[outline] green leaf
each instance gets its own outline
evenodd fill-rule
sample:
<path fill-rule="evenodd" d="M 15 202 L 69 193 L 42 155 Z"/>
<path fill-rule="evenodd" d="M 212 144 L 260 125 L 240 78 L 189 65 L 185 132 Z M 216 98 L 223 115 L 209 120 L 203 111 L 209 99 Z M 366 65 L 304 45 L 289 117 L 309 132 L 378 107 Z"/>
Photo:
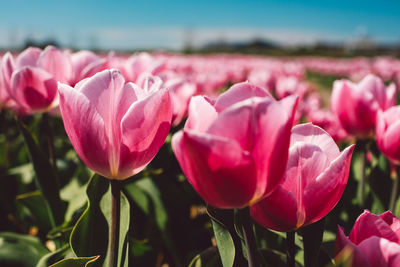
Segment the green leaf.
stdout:
<path fill-rule="evenodd" d="M 299 249 L 303 249 L 304 248 L 303 245 L 303 240 L 301 236 L 299 235 L 295 235 L 295 244 Z M 273 230 L 270 229 L 266 229 L 269 231 L 285 239 L 286 239 L 286 233 Z"/>
<path fill-rule="evenodd" d="M 150 177 L 145 177 L 138 180 L 125 184 L 123 190 L 129 200 L 130 199 L 134 203 L 146 214 L 148 218 L 153 219 L 161 233 L 167 248 L 171 254 L 173 258 L 174 262 L 176 266 L 180 266 L 178 251 L 175 244 L 172 241 L 170 230 L 168 226 L 168 214 L 165 206 L 162 199 L 160 190 Z"/>
<path fill-rule="evenodd" d="M 100 256 L 94 256 L 90 257 L 86 257 L 70 258 L 62 260 L 50 266 L 51 267 L 84 267 L 95 266 L 95 264 L 94 263 L 98 260 Z"/>
<path fill-rule="evenodd" d="M 128 237 L 127 235 L 129 230 L 130 218 L 130 208 L 129 203 L 125 195 L 121 191 L 120 212 L 120 232 L 119 241 L 118 256 L 118 260 L 119 266 L 128 266 L 128 253 L 129 249 L 128 242 Z M 103 197 L 100 202 L 100 208 L 104 215 L 107 221 L 109 227 L 110 227 L 111 209 L 111 186 L 107 193 Z M 106 259 L 109 256 L 107 255 Z"/>
<path fill-rule="evenodd" d="M 213 220 L 211 220 L 216 240 L 223 267 L 232 267 L 234 262 L 235 256 L 235 246 L 232 238 L 229 231 L 217 222 Z"/>
<path fill-rule="evenodd" d="M 16 120 L 17 123 L 23 135 L 28 148 L 29 152 L 34 168 L 36 175 L 36 179 L 37 185 L 47 201 L 46 207 L 50 209 L 52 216 L 52 220 L 51 222 L 53 226 L 59 225 L 63 222 L 64 218 L 65 203 L 62 202 L 60 198 L 58 184 L 57 184 L 55 171 L 53 167 L 45 153 L 41 150 L 36 141 L 34 137 L 27 127 L 20 121 Z"/>
<path fill-rule="evenodd" d="M 52 226 L 50 222 L 51 220 L 51 214 L 49 214 L 49 210 L 47 209 L 43 209 L 47 204 L 45 199 L 41 193 L 40 191 L 33 191 L 35 192 L 25 193 L 27 194 L 18 195 L 16 199 L 17 203 L 18 203 L 28 208 L 32 215 L 36 220 L 38 224 L 39 228 L 43 229 L 47 231 L 51 230 L 53 226 Z"/>
<path fill-rule="evenodd" d="M 47 254 L 42 257 L 37 264 L 36 267 L 45 267 L 49 266 L 54 263 L 58 261 L 63 259 L 66 254 L 69 250 L 70 248 L 69 244 L 67 244 L 55 251 Z"/>
<path fill-rule="evenodd" d="M 35 266 L 41 257 L 49 252 L 42 244 L 39 238 L 29 236 L 15 233 L 8 232 L 0 233 L 0 266 L 19 265 L 30 267 L 31 266 Z"/>
<path fill-rule="evenodd" d="M 398 198 L 397 199 L 395 204 L 394 213 L 397 217 L 400 217 L 400 197 Z"/>
<path fill-rule="evenodd" d="M 131 239 L 131 250 L 134 258 L 138 258 L 142 256 L 151 251 L 152 251 L 152 247 L 147 243 L 147 240 L 137 240 L 133 239 L 132 241 Z"/>
<path fill-rule="evenodd" d="M 166 209 L 161 198 L 161 194 L 158 188 L 154 183 L 150 177 L 146 177 L 131 183 L 127 184 L 124 188 L 124 192 L 140 207 L 145 214 L 149 215 L 154 216 L 157 225 L 161 231 L 165 231 L 167 227 L 168 217 Z"/>
<path fill-rule="evenodd" d="M 371 212 L 375 214 L 380 214 L 386 211 L 385 206 L 382 202 L 380 198 L 378 196 L 373 190 L 371 193 L 373 201 L 372 204 L 371 208 Z"/>
<path fill-rule="evenodd" d="M 189 267 L 218 267 L 222 265 L 221 260 L 218 254 L 218 249 L 215 247 L 210 247 L 193 258 L 189 265 Z"/>
<path fill-rule="evenodd" d="M 68 202 L 68 207 L 65 214 L 65 221 L 67 221 L 71 220 L 72 216 L 77 209 L 81 208 L 85 204 L 87 199 L 85 194 L 86 188 L 84 185 L 80 185 L 80 184 L 76 178 L 75 179 L 71 179 L 71 180 L 66 186 L 62 188 L 60 193 L 61 197 L 61 199 Z"/>
<path fill-rule="evenodd" d="M 100 201 L 107 192 L 109 187 L 109 181 L 106 179 L 96 174 L 93 175 L 88 184 L 86 192 L 88 199 L 88 206 L 72 230 L 70 238 L 70 244 L 72 249 L 76 256 L 81 257 L 90 257 L 94 255 L 101 255 L 99 262 L 103 262 L 106 254 L 108 241 L 108 226 L 107 221 L 100 207 Z"/>

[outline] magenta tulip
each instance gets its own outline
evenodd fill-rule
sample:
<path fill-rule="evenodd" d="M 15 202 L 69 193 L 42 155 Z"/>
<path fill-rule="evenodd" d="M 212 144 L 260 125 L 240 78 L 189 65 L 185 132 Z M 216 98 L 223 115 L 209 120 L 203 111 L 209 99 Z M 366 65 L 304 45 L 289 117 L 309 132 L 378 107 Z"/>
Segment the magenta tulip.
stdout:
<path fill-rule="evenodd" d="M 379 215 L 373 214 L 366 210 L 365 212 L 358 217 L 349 236 L 345 236 L 344 232 L 342 227 L 338 226 L 338 233 L 335 246 L 335 261 L 338 262 L 350 254 L 350 266 L 357 267 L 382 267 L 380 266 L 395 267 L 400 266 L 400 219 L 399 219 L 389 211 Z"/>
<path fill-rule="evenodd" d="M 116 70 L 105 70 L 80 82 L 73 88 L 64 84 L 59 84 L 60 102 L 60 107 L 66 131 L 78 155 L 89 168 L 107 178 L 119 180 L 125 179 L 143 170 L 156 154 L 164 142 L 170 128 L 172 113 L 172 107 L 169 92 L 165 89 L 160 89 L 161 81 L 156 77 L 149 77 L 146 81 L 143 89 L 132 83 L 126 83 L 120 72 Z"/>
<path fill-rule="evenodd" d="M 220 95 L 214 103 L 206 98 L 199 96 L 192 97 L 189 107 L 188 118 L 183 130 L 175 134 L 172 139 L 173 150 L 182 169 L 188 180 L 203 199 L 212 206 L 225 209 L 234 208 L 242 208 L 255 203 L 273 191 L 280 182 L 284 172 L 287 159 L 290 135 L 293 118 L 294 108 L 297 102 L 297 97 L 289 97 L 279 102 L 273 99 L 266 90 L 247 83 L 241 83 L 233 86 L 226 92 Z"/>
<path fill-rule="evenodd" d="M 376 133 L 376 138 L 379 149 L 395 164 L 400 164 L 400 106 L 395 106 L 390 108 L 383 112 L 378 110 L 377 120 Z"/>
<path fill-rule="evenodd" d="M 334 82 L 331 100 L 331 107 L 333 112 L 335 113 L 344 129 L 350 134 L 360 138 L 364 138 L 370 136 L 373 132 L 376 120 L 376 115 L 379 109 L 385 110 L 395 104 L 396 94 L 396 89 L 394 85 L 390 85 L 387 89 L 381 79 L 373 75 L 367 75 L 364 79 L 357 84 L 355 84 L 347 80 L 340 80 Z"/>
<path fill-rule="evenodd" d="M 265 227 L 275 230 L 285 232 L 292 231 L 317 221 L 327 215 L 335 206 L 341 197 L 347 183 L 349 172 L 351 158 L 354 145 L 347 147 L 344 151 L 340 153 L 339 149 L 332 138 L 324 130 L 317 126 L 308 123 L 295 126 L 292 130 L 289 153 L 289 157 L 286 169 L 284 180 L 272 194 L 255 205 L 251 207 L 251 215 L 257 222 Z"/>

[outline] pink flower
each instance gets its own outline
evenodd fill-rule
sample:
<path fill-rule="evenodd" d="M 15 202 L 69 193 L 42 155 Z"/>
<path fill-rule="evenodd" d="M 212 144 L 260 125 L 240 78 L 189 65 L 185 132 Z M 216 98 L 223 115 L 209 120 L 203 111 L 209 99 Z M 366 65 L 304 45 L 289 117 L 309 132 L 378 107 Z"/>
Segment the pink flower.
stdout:
<path fill-rule="evenodd" d="M 400 219 L 399 219 L 389 211 L 379 215 L 372 214 L 367 210 L 358 217 L 349 236 L 345 236 L 344 232 L 342 227 L 338 226 L 338 233 L 335 246 L 335 261 L 339 263 L 346 253 L 350 253 L 352 259 L 350 264 L 354 267 L 378 267 L 382 266 L 395 267 L 400 266 Z"/>
<path fill-rule="evenodd" d="M 395 106 L 390 108 L 383 112 L 378 110 L 377 120 L 376 133 L 376 138 L 379 149 L 395 164 L 400 164 L 400 106 Z"/>
<path fill-rule="evenodd" d="M 40 112 L 48 111 L 57 105 L 57 81 L 68 82 L 71 76 L 71 66 L 68 55 L 64 52 L 52 46 L 48 46 L 45 50 L 31 47 L 24 51 L 15 58 L 10 53 L 6 53 L 2 60 L 1 70 L 2 72 L 1 78 L 3 87 L 8 91 L 9 96 L 14 102 L 13 108 L 23 111 L 27 113 Z"/>
<path fill-rule="evenodd" d="M 164 85 L 169 89 L 171 96 L 173 104 L 173 117 L 172 121 L 174 126 L 178 125 L 186 115 L 189 102 L 191 97 L 197 92 L 197 88 L 196 84 L 192 83 L 181 78 L 171 79 L 166 81 Z"/>
<path fill-rule="evenodd" d="M 395 104 L 396 94 L 396 89 L 394 85 L 390 85 L 387 89 L 381 79 L 373 75 L 367 75 L 363 80 L 356 84 L 346 80 L 340 80 L 334 82 L 331 100 L 331 107 L 333 112 L 335 113 L 344 129 L 350 134 L 362 138 L 368 137 L 373 132 L 375 125 L 377 111 L 380 109 L 385 110 Z"/>
<path fill-rule="evenodd" d="M 297 97 L 290 97 L 278 102 L 271 97 L 266 90 L 247 83 L 240 83 L 233 86 L 226 92 L 220 95 L 214 103 L 206 98 L 199 96 L 192 97 L 189 107 L 188 118 L 183 130 L 175 134 L 172 139 L 173 150 L 182 169 L 188 180 L 203 199 L 213 206 L 220 208 L 241 208 L 257 202 L 265 196 L 271 193 L 280 182 L 286 165 L 290 134 L 294 113 L 294 108 L 297 102 Z"/>
<path fill-rule="evenodd" d="M 342 128 L 342 127 L 337 118 L 332 112 L 331 110 L 319 109 L 308 113 L 308 116 L 310 120 L 313 124 L 318 126 L 322 128 L 333 138 L 335 142 L 340 142 L 350 138 L 349 134 Z"/>
<path fill-rule="evenodd" d="M 82 50 L 71 55 L 72 73 L 71 85 L 75 85 L 78 82 L 85 78 L 91 77 L 96 73 L 100 71 L 105 69 L 107 63 L 107 59 L 101 57 L 90 51 Z"/>
<path fill-rule="evenodd" d="M 295 126 L 292 130 L 289 153 L 289 157 L 284 178 L 284 180 L 272 194 L 255 205 L 251 207 L 251 214 L 254 220 L 265 227 L 275 230 L 285 232 L 291 231 L 319 220 L 328 214 L 338 202 L 345 188 L 348 178 L 351 158 L 354 145 L 350 146 L 340 153 L 339 149 L 332 138 L 323 130 L 319 127 L 309 123 Z"/>
<path fill-rule="evenodd" d="M 65 129 L 78 155 L 89 168 L 107 178 L 122 180 L 140 172 L 153 158 L 164 142 L 170 128 L 172 113 L 172 107 L 169 92 L 165 89 L 160 89 L 161 81 L 156 77 L 150 77 L 146 81 L 143 89 L 132 83 L 126 83 L 119 71 L 115 70 L 105 70 L 80 82 L 73 88 L 64 84 L 59 84 L 60 102 L 60 107 Z"/>

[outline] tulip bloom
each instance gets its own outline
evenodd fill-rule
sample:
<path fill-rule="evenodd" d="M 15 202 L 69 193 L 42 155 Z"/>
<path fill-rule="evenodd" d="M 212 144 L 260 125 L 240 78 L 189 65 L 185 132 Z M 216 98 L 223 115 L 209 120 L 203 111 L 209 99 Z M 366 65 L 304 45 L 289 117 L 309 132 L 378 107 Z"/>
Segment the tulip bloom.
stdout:
<path fill-rule="evenodd" d="M 182 169 L 188 180 L 203 199 L 212 206 L 225 209 L 245 207 L 258 201 L 272 192 L 281 180 L 287 160 L 290 132 L 292 125 L 294 110 L 297 101 L 297 97 L 290 97 L 278 102 L 271 97 L 266 90 L 247 83 L 240 83 L 233 86 L 226 92 L 220 95 L 215 103 L 202 96 L 192 97 L 189 107 L 188 118 L 183 130 L 175 134 L 172 139 L 172 148 Z"/>
<path fill-rule="evenodd" d="M 153 158 L 164 142 L 170 128 L 172 113 L 172 107 L 169 92 L 165 89 L 160 89 L 161 81 L 155 77 L 148 78 L 143 89 L 132 83 L 126 83 L 119 71 L 115 70 L 105 70 L 80 82 L 73 88 L 64 84 L 59 84 L 60 102 L 60 107 L 65 129 L 78 155 L 89 168 L 105 177 L 110 179 L 123 180 L 141 171 Z"/>
<path fill-rule="evenodd" d="M 193 83 L 192 83 L 180 78 L 176 78 L 174 79 L 170 79 L 165 82 L 165 86 L 169 89 L 171 96 L 173 104 L 173 115 L 172 124 L 175 126 L 179 124 L 183 119 L 186 115 L 189 102 L 191 97 L 195 94 L 197 90 L 197 86 Z"/>
<path fill-rule="evenodd" d="M 345 253 L 351 253 L 351 266 L 356 267 L 375 267 L 382 266 L 395 267 L 400 266 L 400 219 L 399 219 L 389 211 L 379 215 L 372 214 L 367 210 L 358 217 L 349 236 L 345 236 L 344 232 L 342 227 L 338 226 L 338 233 L 335 245 L 335 260 L 340 262 Z"/>
<path fill-rule="evenodd" d="M 71 76 L 71 65 L 68 57 L 66 53 L 52 46 L 48 46 L 45 50 L 30 47 L 24 51 L 15 58 L 9 52 L 5 54 L 2 60 L 1 71 L 2 85 L 7 90 L 10 97 L 16 103 L 15 108 L 23 111 L 27 113 L 40 112 L 48 111 L 57 105 L 57 81 L 64 82 L 68 82 Z"/>
<path fill-rule="evenodd" d="M 387 89 L 382 80 L 374 75 L 367 75 L 364 79 L 357 84 L 355 84 L 347 80 L 340 80 L 334 82 L 331 100 L 331 108 L 338 118 L 342 126 L 348 133 L 361 138 L 368 137 L 374 129 L 376 120 L 376 115 L 379 109 L 385 110 L 395 104 L 396 96 L 396 89 L 393 83 Z"/>
<path fill-rule="evenodd" d="M 377 143 L 379 148 L 392 162 L 396 164 L 400 164 L 400 106 L 395 106 L 390 108 L 383 112 L 382 111 L 378 111 L 377 119 L 376 134 Z"/>
<path fill-rule="evenodd" d="M 327 215 L 334 207 L 338 202 L 345 188 L 348 178 L 351 158 L 354 145 L 347 147 L 344 151 L 340 153 L 339 149 L 332 138 L 324 130 L 317 126 L 307 123 L 293 127 L 290 143 L 289 156 L 284 181 L 272 194 L 255 205 L 251 207 L 251 215 L 254 220 L 265 227 L 275 230 L 285 232 L 292 231 L 317 221 Z"/>
<path fill-rule="evenodd" d="M 105 69 L 106 68 L 107 60 L 101 57 L 90 51 L 84 50 L 75 53 L 70 56 L 72 68 L 72 77 L 70 83 L 71 85 L 75 85 L 78 82 L 85 78 L 91 77 L 96 73 Z"/>

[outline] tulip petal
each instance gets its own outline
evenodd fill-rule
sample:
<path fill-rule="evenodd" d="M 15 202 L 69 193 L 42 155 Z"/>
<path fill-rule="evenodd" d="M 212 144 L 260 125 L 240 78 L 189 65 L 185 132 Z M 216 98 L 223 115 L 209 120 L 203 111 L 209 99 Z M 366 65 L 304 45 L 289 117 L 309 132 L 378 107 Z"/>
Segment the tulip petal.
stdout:
<path fill-rule="evenodd" d="M 215 207 L 226 209 L 244 207 L 248 205 L 253 196 L 257 186 L 254 164 L 250 155 L 244 152 L 238 143 L 229 139 L 205 134 L 199 134 L 189 130 L 179 132 L 172 137 L 172 147 L 186 177 L 199 194 L 206 202 Z"/>
<path fill-rule="evenodd" d="M 108 155 L 108 140 L 105 133 L 105 125 L 103 119 L 85 95 L 67 85 L 59 84 L 60 106 L 66 131 L 77 153 L 81 159 L 88 167 L 106 177 L 110 177 L 110 173 Z"/>
<path fill-rule="evenodd" d="M 349 174 L 352 153 L 354 149 L 354 145 L 353 145 L 343 150 L 339 157 L 333 161 L 325 171 L 320 174 L 315 181 L 311 182 L 305 187 L 303 200 L 306 213 L 306 218 L 308 218 L 308 224 L 319 220 L 335 207 L 341 197 L 346 186 Z"/>
<path fill-rule="evenodd" d="M 378 215 L 379 217 L 385 221 L 396 234 L 399 238 L 400 241 L 400 219 L 395 216 L 391 211 L 387 211 L 382 214 Z"/>
<path fill-rule="evenodd" d="M 350 266 L 358 266 L 369 267 L 371 266 L 368 261 L 362 250 L 357 246 L 344 234 L 343 229 L 342 227 L 338 226 L 337 239 L 336 237 L 335 248 L 335 261 L 336 263 L 340 263 L 341 257 L 346 256 L 341 254 L 346 253 L 351 253 L 352 255 L 352 261 Z"/>
<path fill-rule="evenodd" d="M 378 142 L 380 148 L 388 158 L 395 162 L 399 162 L 400 160 L 400 146 L 397 144 L 400 144 L 400 120 L 388 126 L 387 130 Z"/>
<path fill-rule="evenodd" d="M 231 139 L 239 143 L 243 150 L 252 151 L 254 146 L 255 138 L 254 134 L 251 129 L 254 129 L 255 125 L 256 116 L 254 108 L 257 104 L 257 100 L 261 100 L 260 98 L 256 99 L 252 98 L 253 99 L 246 100 L 236 104 L 228 108 L 221 112 L 217 118 L 209 128 L 206 132 L 209 134 Z"/>
<path fill-rule="evenodd" d="M 18 69 L 27 66 L 36 67 L 37 65 L 37 61 L 42 51 L 41 49 L 33 47 L 29 47 L 17 56 L 16 61 L 16 65 L 15 63 L 16 69 Z"/>
<path fill-rule="evenodd" d="M 10 82 L 12 74 L 15 69 L 15 62 L 13 57 L 11 53 L 9 52 L 8 52 L 2 57 L 1 62 L 1 74 L 3 89 L 5 89 L 9 94 L 10 92 Z"/>
<path fill-rule="evenodd" d="M 194 130 L 200 132 L 205 132 L 210 126 L 213 122 L 218 116 L 218 114 L 212 104 L 203 97 L 201 96 L 195 96 L 190 99 L 188 114 L 188 118 L 185 124 L 185 129 L 189 129 Z"/>
<path fill-rule="evenodd" d="M 220 95 L 217 100 L 215 104 L 215 109 L 219 112 L 236 103 L 247 99 L 253 97 L 272 97 L 267 90 L 264 89 L 251 84 L 247 82 L 242 82 L 244 83 L 239 83 L 234 85 L 228 90 Z"/>
<path fill-rule="evenodd" d="M 285 232 L 291 231 L 297 228 L 298 217 L 297 216 L 298 207 L 297 202 L 294 195 L 290 192 L 284 189 L 279 185 L 269 196 L 260 201 L 254 205 L 250 207 L 251 215 L 254 220 L 261 225 L 267 228 L 278 231 Z"/>
<path fill-rule="evenodd" d="M 379 106 L 384 109 L 387 103 L 387 95 L 385 86 L 382 80 L 378 77 L 374 75 L 370 74 L 366 76 L 360 81 L 360 82 L 357 87 L 361 95 L 365 95 L 366 91 L 367 92 L 371 93 L 374 97 L 375 101 L 379 102 Z"/>
<path fill-rule="evenodd" d="M 382 238 L 375 236 L 370 237 L 361 242 L 358 246 L 363 252 L 369 263 L 371 267 L 395 267 L 400 266 L 400 245 L 396 243 L 390 241 L 384 238 Z"/>
<path fill-rule="evenodd" d="M 348 81 L 340 80 L 342 81 L 335 81 L 331 99 L 331 103 L 332 109 L 337 116 L 343 128 L 349 133 L 361 136 L 366 136 L 374 128 L 375 122 L 375 118 L 378 107 L 371 92 L 365 91 L 360 91 L 356 85 Z"/>
<path fill-rule="evenodd" d="M 31 67 L 24 67 L 14 72 L 11 78 L 11 92 L 14 99 L 23 107 L 28 110 L 43 110 L 48 108 L 54 100 L 56 96 L 57 90 L 57 85 L 55 81 L 50 74 L 43 70 L 39 68 Z"/>
<path fill-rule="evenodd" d="M 397 235 L 391 228 L 380 216 L 373 214 L 368 211 L 364 211 L 364 213 L 359 216 L 349 236 L 350 240 L 357 245 L 361 243 L 364 240 L 372 236 L 382 237 L 390 241 L 395 242 L 399 242 L 400 239 Z"/>
<path fill-rule="evenodd" d="M 164 142 L 168 134 L 170 127 L 172 115 L 172 107 L 169 93 L 165 88 L 141 100 L 134 102 L 121 120 L 122 142 L 119 168 L 120 172 L 119 178 L 123 179 L 137 173 L 147 165 L 156 154 Z"/>
<path fill-rule="evenodd" d="M 255 140 L 254 149 L 252 153 L 256 166 L 260 182 L 257 189 L 258 191 L 256 195 L 262 194 L 265 196 L 269 195 L 276 187 L 281 182 L 286 166 L 290 141 L 290 137 L 293 120 L 292 114 L 288 114 L 284 111 L 288 108 L 284 107 L 278 102 L 269 98 L 265 98 L 257 105 L 255 113 L 256 115 Z M 294 99 L 292 110 L 294 109 L 297 103 L 297 99 Z"/>
<path fill-rule="evenodd" d="M 72 73 L 73 78 L 72 79 L 73 83 L 76 83 L 85 78 L 91 77 L 96 73 L 100 71 L 104 68 L 106 63 L 106 59 L 101 58 L 93 52 L 85 50 L 82 50 L 75 53 L 71 56 L 71 62 L 73 74 Z"/>
<path fill-rule="evenodd" d="M 394 83 L 392 83 L 387 86 L 386 89 L 386 102 L 384 106 L 382 108 L 385 110 L 395 105 L 396 104 L 396 100 L 397 94 L 396 96 L 397 91 L 396 86 Z"/>
<path fill-rule="evenodd" d="M 291 146 L 297 142 L 305 142 L 311 144 L 317 144 L 321 149 L 327 156 L 330 162 L 337 158 L 341 154 L 338 147 L 330 135 L 326 131 L 319 127 L 310 123 L 306 123 L 294 126 L 292 130 L 291 141 Z"/>
<path fill-rule="evenodd" d="M 86 79 L 85 82 L 77 84 L 78 90 L 88 98 L 91 103 L 102 117 L 104 121 L 106 128 L 108 128 L 115 124 L 115 114 L 118 109 L 117 102 L 118 96 L 120 92 L 120 89 L 124 87 L 124 79 L 120 72 L 116 70 L 108 70 L 98 73 L 90 79 Z"/>
<path fill-rule="evenodd" d="M 44 69 L 48 72 L 53 75 L 53 78 L 57 81 L 65 83 L 71 79 L 72 73 L 72 68 L 70 60 L 68 56 L 62 51 L 53 46 L 47 46 L 43 52 L 42 52 L 37 61 L 37 66 Z"/>

